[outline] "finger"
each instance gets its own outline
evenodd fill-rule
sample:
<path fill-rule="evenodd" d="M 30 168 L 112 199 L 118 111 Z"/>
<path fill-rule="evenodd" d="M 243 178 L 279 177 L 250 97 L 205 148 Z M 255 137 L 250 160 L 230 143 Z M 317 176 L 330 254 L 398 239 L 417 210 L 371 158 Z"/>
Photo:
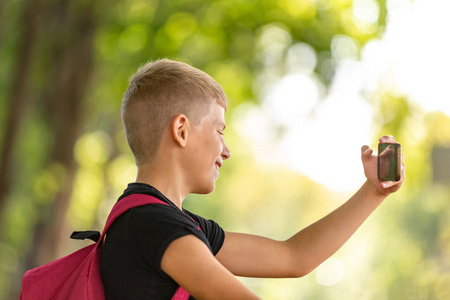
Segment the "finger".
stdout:
<path fill-rule="evenodd" d="M 361 151 L 362 157 L 370 157 L 372 155 L 373 151 L 369 146 L 365 145 L 363 147 L 362 145 Z"/>
<path fill-rule="evenodd" d="M 404 162 L 404 156 L 402 153 L 401 166 L 401 180 L 404 180 L 406 177 L 406 164 Z"/>
<path fill-rule="evenodd" d="M 389 135 L 385 135 L 383 136 L 379 139 L 380 143 L 395 143 L 395 138 L 393 136 Z"/>
<path fill-rule="evenodd" d="M 400 182 L 394 181 L 384 181 L 380 183 L 381 187 L 385 189 L 387 189 L 393 186 L 398 184 Z"/>

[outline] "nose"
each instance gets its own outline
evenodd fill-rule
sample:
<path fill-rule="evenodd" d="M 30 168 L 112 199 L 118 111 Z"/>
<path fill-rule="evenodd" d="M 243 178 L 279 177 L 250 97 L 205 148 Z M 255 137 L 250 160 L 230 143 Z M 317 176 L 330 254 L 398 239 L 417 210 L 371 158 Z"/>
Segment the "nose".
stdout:
<path fill-rule="evenodd" d="M 230 158 L 231 154 L 231 153 L 228 147 L 227 147 L 225 143 L 223 143 L 223 150 L 221 155 L 223 160 L 225 160 L 229 158 Z"/>

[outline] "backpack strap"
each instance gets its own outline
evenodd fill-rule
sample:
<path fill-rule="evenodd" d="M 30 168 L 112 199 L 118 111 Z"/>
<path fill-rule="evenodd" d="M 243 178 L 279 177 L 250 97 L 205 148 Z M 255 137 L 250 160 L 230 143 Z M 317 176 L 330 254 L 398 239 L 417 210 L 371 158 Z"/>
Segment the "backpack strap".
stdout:
<path fill-rule="evenodd" d="M 98 242 L 102 243 L 107 232 L 110 227 L 115 220 L 121 215 L 130 209 L 136 207 L 151 204 L 161 204 L 169 206 L 169 204 L 153 196 L 148 195 L 144 194 L 132 194 L 123 198 L 114 205 L 107 219 L 105 226 L 101 235 Z"/>
<path fill-rule="evenodd" d="M 100 233 L 101 232 L 88 230 L 89 231 L 75 231 L 71 234 L 70 238 L 73 239 L 82 240 L 89 239 L 95 242 L 98 242 L 100 238 Z"/>
<path fill-rule="evenodd" d="M 117 218 L 128 210 L 132 208 L 144 205 L 151 204 L 161 204 L 165 205 L 170 206 L 169 204 L 155 197 L 149 195 L 143 194 L 132 194 L 123 198 L 115 204 L 107 219 L 106 224 L 101 235 L 97 246 L 101 245 L 104 239 L 104 237 L 109 228 L 112 224 Z M 183 287 L 179 286 L 176 291 L 171 300 L 186 300 L 191 296 Z"/>

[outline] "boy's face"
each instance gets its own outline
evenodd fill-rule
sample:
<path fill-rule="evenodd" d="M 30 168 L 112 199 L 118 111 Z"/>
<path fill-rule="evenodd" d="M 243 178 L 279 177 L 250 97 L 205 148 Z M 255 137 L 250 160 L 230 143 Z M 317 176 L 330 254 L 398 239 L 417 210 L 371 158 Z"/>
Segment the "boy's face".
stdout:
<path fill-rule="evenodd" d="M 222 165 L 224 160 L 230 158 L 230 152 L 225 143 L 223 138 L 223 134 L 225 129 L 224 108 L 214 103 L 211 107 L 209 114 L 204 117 L 197 126 L 192 126 L 188 138 L 189 161 L 187 163 L 188 178 L 189 184 L 192 188 L 192 193 L 205 194 L 212 192 L 215 187 L 215 182 L 219 176 L 219 169 Z"/>

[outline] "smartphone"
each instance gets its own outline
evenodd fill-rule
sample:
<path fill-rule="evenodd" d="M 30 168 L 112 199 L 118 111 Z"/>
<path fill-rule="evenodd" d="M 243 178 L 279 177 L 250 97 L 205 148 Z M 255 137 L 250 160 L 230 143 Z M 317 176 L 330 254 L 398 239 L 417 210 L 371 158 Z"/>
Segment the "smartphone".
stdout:
<path fill-rule="evenodd" d="M 379 180 L 386 181 L 399 181 L 401 177 L 401 145 L 397 143 L 378 143 L 378 176 Z"/>

